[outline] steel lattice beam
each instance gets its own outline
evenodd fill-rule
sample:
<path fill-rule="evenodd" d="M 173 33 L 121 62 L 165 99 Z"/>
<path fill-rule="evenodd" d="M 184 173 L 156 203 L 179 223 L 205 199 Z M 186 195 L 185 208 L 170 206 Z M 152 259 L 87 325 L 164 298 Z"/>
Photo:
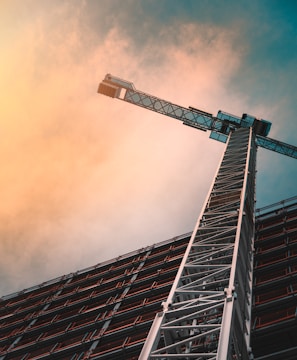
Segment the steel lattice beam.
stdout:
<path fill-rule="evenodd" d="M 251 129 L 239 129 L 231 135 L 223 158 L 203 210 L 200 216 L 168 299 L 163 305 L 164 311 L 157 315 L 139 359 L 143 360 L 152 359 L 191 359 L 210 360 L 233 359 L 233 354 L 244 360 L 249 359 L 249 331 L 251 288 L 252 256 L 254 225 L 253 209 L 254 203 L 255 169 L 255 159 L 256 151 L 255 136 Z"/>
<path fill-rule="evenodd" d="M 247 128 L 252 127 L 256 135 L 258 146 L 271 150 L 290 157 L 297 158 L 297 147 L 280 141 L 269 138 L 267 136 L 270 130 L 271 122 L 246 114 L 243 114 L 241 118 L 223 111 L 219 110 L 217 116 L 213 116 L 212 114 L 193 107 L 187 108 L 138 90 L 135 87 L 132 82 L 127 81 L 108 74 L 107 74 L 104 79 L 99 85 L 98 92 L 111 97 L 120 99 L 124 101 L 181 121 L 186 125 L 205 131 L 210 130 L 210 138 L 223 142 L 227 141 L 230 132 L 238 128 Z"/>

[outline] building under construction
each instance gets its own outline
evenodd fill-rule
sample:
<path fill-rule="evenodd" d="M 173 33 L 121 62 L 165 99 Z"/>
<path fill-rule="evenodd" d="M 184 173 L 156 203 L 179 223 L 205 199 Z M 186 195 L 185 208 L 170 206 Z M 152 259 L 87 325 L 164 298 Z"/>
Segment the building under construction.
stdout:
<path fill-rule="evenodd" d="M 113 359 L 126 360 L 138 359 L 156 314 L 162 311 L 162 302 L 166 301 L 190 238 L 190 233 L 132 252 L 111 260 L 77 272 L 54 279 L 23 291 L 2 297 L 0 301 L 0 360 L 55 359 L 64 360 L 92 359 L 109 360 Z M 297 197 L 261 209 L 256 212 L 256 233 L 254 247 L 251 335 L 251 343 L 254 359 L 261 360 L 297 359 L 297 317 Z M 202 337 L 198 346 L 206 353 L 212 349 L 213 336 Z M 184 355 L 174 359 L 189 359 Z M 205 314 L 196 315 L 202 318 Z"/>

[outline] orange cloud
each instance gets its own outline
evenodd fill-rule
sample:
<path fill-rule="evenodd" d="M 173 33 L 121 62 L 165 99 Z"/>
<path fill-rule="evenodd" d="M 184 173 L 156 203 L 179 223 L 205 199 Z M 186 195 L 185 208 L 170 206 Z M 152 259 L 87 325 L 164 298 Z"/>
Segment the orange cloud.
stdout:
<path fill-rule="evenodd" d="M 200 26 L 196 24 L 177 24 L 160 30 L 161 45 L 158 39 L 151 39 L 140 49 L 116 27 L 110 28 L 95 45 L 94 37 L 84 28 L 77 11 L 76 17 L 67 16 L 69 8 L 65 4 L 59 8 L 64 20 L 43 12 L 23 25 L 13 43 L 6 44 L 6 54 L 0 61 L 4 105 L 0 110 L 2 139 L 0 143 L 0 160 L 2 164 L 0 186 L 3 192 L 0 208 L 2 238 L 0 248 L 2 254 L 1 275 L 2 293 L 10 292 L 67 272 L 82 268 L 145 245 L 191 230 L 197 216 L 222 152 L 223 145 L 210 141 L 205 134 L 182 126 L 179 122 L 96 94 L 98 82 L 109 72 L 135 82 L 140 89 L 183 105 L 201 106 L 206 110 L 218 109 L 218 105 L 230 97 L 233 103 L 234 96 L 226 93 L 225 86 L 232 74 L 238 70 L 244 50 L 234 48 L 235 34 L 217 27 Z"/>

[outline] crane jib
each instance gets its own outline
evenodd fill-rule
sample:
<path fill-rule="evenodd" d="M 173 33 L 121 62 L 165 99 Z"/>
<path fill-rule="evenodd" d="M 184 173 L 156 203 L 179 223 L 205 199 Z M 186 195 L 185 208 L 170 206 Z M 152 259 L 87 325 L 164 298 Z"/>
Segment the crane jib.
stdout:
<path fill-rule="evenodd" d="M 266 137 L 260 136 L 256 137 L 257 141 L 257 145 L 261 147 L 281 154 L 297 159 L 297 147 L 277 140 Z"/>
<path fill-rule="evenodd" d="M 238 128 L 253 128 L 257 138 L 257 144 L 261 147 L 293 158 L 297 158 L 297 147 L 267 137 L 271 127 L 271 122 L 262 119 L 258 119 L 251 115 L 244 113 L 241 117 L 219 110 L 216 117 L 205 111 L 192 107 L 187 108 L 137 90 L 132 82 L 121 79 L 110 74 L 107 74 L 102 82 L 99 84 L 98 93 L 114 98 L 116 98 L 147 109 L 173 118 L 183 122 L 183 124 L 190 126 L 203 131 L 211 130 L 210 138 L 226 143 L 230 132 Z"/>
<path fill-rule="evenodd" d="M 210 129 L 213 123 L 213 119 L 205 115 L 198 113 L 186 108 L 176 105 L 172 103 L 147 94 L 142 92 L 136 91 L 127 90 L 123 100 L 156 112 L 176 119 L 185 122 L 185 123 L 190 122 L 194 123 L 198 128 L 205 131 Z"/>

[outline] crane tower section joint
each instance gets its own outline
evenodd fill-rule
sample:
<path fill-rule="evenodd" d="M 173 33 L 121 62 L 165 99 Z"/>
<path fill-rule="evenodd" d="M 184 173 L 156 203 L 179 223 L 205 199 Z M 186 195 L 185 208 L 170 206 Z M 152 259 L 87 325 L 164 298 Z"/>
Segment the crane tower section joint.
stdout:
<path fill-rule="evenodd" d="M 253 127 L 257 135 L 265 136 L 266 137 L 269 133 L 271 126 L 271 122 L 263 119 L 258 119 L 255 117 L 251 115 L 247 114 L 243 114 L 242 117 L 241 126 L 244 127 Z"/>
<path fill-rule="evenodd" d="M 217 116 L 217 118 L 223 121 L 225 120 L 226 121 L 232 124 L 239 126 L 241 125 L 241 118 L 238 118 L 240 117 L 228 113 L 223 111 L 219 110 Z"/>
<path fill-rule="evenodd" d="M 271 126 L 271 122 L 262 119 L 258 119 L 254 116 L 244 113 L 241 118 L 223 111 L 219 110 L 217 116 L 217 118 L 223 121 L 227 121 L 229 124 L 233 124 L 237 127 L 242 127 L 246 128 L 253 127 L 256 134 L 259 135 L 266 137 L 269 133 Z"/>
<path fill-rule="evenodd" d="M 209 138 L 212 139 L 222 142 L 222 143 L 226 143 L 228 138 L 228 135 L 223 134 L 215 131 L 211 131 Z"/>

